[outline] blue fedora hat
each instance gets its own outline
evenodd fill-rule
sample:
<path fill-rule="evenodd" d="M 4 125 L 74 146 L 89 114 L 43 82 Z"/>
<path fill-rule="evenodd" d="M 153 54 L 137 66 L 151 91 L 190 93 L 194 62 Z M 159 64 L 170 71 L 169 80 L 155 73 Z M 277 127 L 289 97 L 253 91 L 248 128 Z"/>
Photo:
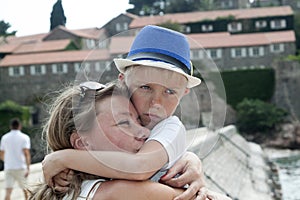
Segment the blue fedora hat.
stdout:
<path fill-rule="evenodd" d="M 124 73 L 127 67 L 134 65 L 138 65 L 154 67 L 165 69 L 177 72 L 181 74 L 187 78 L 188 82 L 187 87 L 191 88 L 200 84 L 202 82 L 199 78 L 192 76 L 192 65 L 190 59 L 190 50 L 188 41 L 184 34 L 168 29 L 157 26 L 149 25 L 143 28 L 138 34 L 135 39 L 128 54 L 126 59 L 119 59 L 121 58 L 114 59 L 116 66 L 121 73 Z"/>

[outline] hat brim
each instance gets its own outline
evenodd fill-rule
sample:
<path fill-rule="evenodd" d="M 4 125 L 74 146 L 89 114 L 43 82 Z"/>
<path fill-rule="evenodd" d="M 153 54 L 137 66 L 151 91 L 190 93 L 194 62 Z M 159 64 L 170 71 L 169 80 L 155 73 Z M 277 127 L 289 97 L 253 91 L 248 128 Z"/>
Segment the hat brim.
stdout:
<path fill-rule="evenodd" d="M 187 84 L 187 88 L 191 88 L 196 86 L 200 84 L 201 82 L 202 81 L 198 78 L 190 75 L 186 73 L 181 69 L 171 64 L 159 61 L 149 60 L 142 60 L 134 61 L 127 59 L 123 59 L 117 58 L 113 60 L 117 68 L 121 73 L 125 73 L 126 68 L 133 65 L 140 65 L 144 66 L 155 67 L 172 71 L 179 73 L 187 78 L 188 82 Z"/>

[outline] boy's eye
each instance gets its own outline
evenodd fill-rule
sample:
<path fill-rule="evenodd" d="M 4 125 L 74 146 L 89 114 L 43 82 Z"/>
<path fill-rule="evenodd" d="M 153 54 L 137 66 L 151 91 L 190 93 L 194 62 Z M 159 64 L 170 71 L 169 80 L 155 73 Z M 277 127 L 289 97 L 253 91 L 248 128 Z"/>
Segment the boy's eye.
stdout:
<path fill-rule="evenodd" d="M 174 90 L 170 89 L 166 89 L 166 93 L 169 94 L 175 94 L 177 92 Z"/>

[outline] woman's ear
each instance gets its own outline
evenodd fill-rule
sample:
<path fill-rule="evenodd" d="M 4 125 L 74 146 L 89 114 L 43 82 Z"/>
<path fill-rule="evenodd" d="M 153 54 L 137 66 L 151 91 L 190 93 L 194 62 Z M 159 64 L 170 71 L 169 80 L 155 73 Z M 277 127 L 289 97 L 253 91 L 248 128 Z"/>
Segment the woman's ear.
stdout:
<path fill-rule="evenodd" d="M 71 144 L 74 149 L 85 150 L 86 150 L 87 146 L 86 141 L 85 143 L 84 138 L 80 137 L 80 136 L 77 132 L 73 132 L 71 135 L 70 140 Z"/>

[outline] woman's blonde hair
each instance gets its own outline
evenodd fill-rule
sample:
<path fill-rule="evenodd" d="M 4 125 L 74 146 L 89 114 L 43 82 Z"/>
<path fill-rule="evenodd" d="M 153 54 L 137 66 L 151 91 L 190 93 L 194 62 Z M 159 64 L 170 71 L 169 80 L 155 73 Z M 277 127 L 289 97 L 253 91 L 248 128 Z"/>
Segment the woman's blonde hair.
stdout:
<path fill-rule="evenodd" d="M 55 100 L 51 105 L 49 111 L 50 114 L 48 119 L 43 128 L 43 135 L 47 142 L 47 148 L 52 151 L 67 149 L 73 148 L 70 139 L 72 133 L 77 132 L 86 133 L 89 129 L 92 121 L 95 121 L 91 118 L 95 116 L 95 103 L 98 103 L 102 100 L 113 95 L 120 95 L 128 97 L 128 92 L 126 88 L 116 83 L 111 83 L 106 87 L 98 91 L 90 91 L 85 93 L 83 97 L 79 86 L 68 86 L 61 91 Z M 33 190 L 29 191 L 31 195 L 30 199 L 41 200 L 58 200 L 63 198 L 67 193 L 72 195 L 72 199 L 75 200 L 80 193 L 83 180 L 100 178 L 97 176 L 81 172 L 75 172 L 68 191 L 59 193 L 56 192 L 46 184 L 42 183 Z"/>

